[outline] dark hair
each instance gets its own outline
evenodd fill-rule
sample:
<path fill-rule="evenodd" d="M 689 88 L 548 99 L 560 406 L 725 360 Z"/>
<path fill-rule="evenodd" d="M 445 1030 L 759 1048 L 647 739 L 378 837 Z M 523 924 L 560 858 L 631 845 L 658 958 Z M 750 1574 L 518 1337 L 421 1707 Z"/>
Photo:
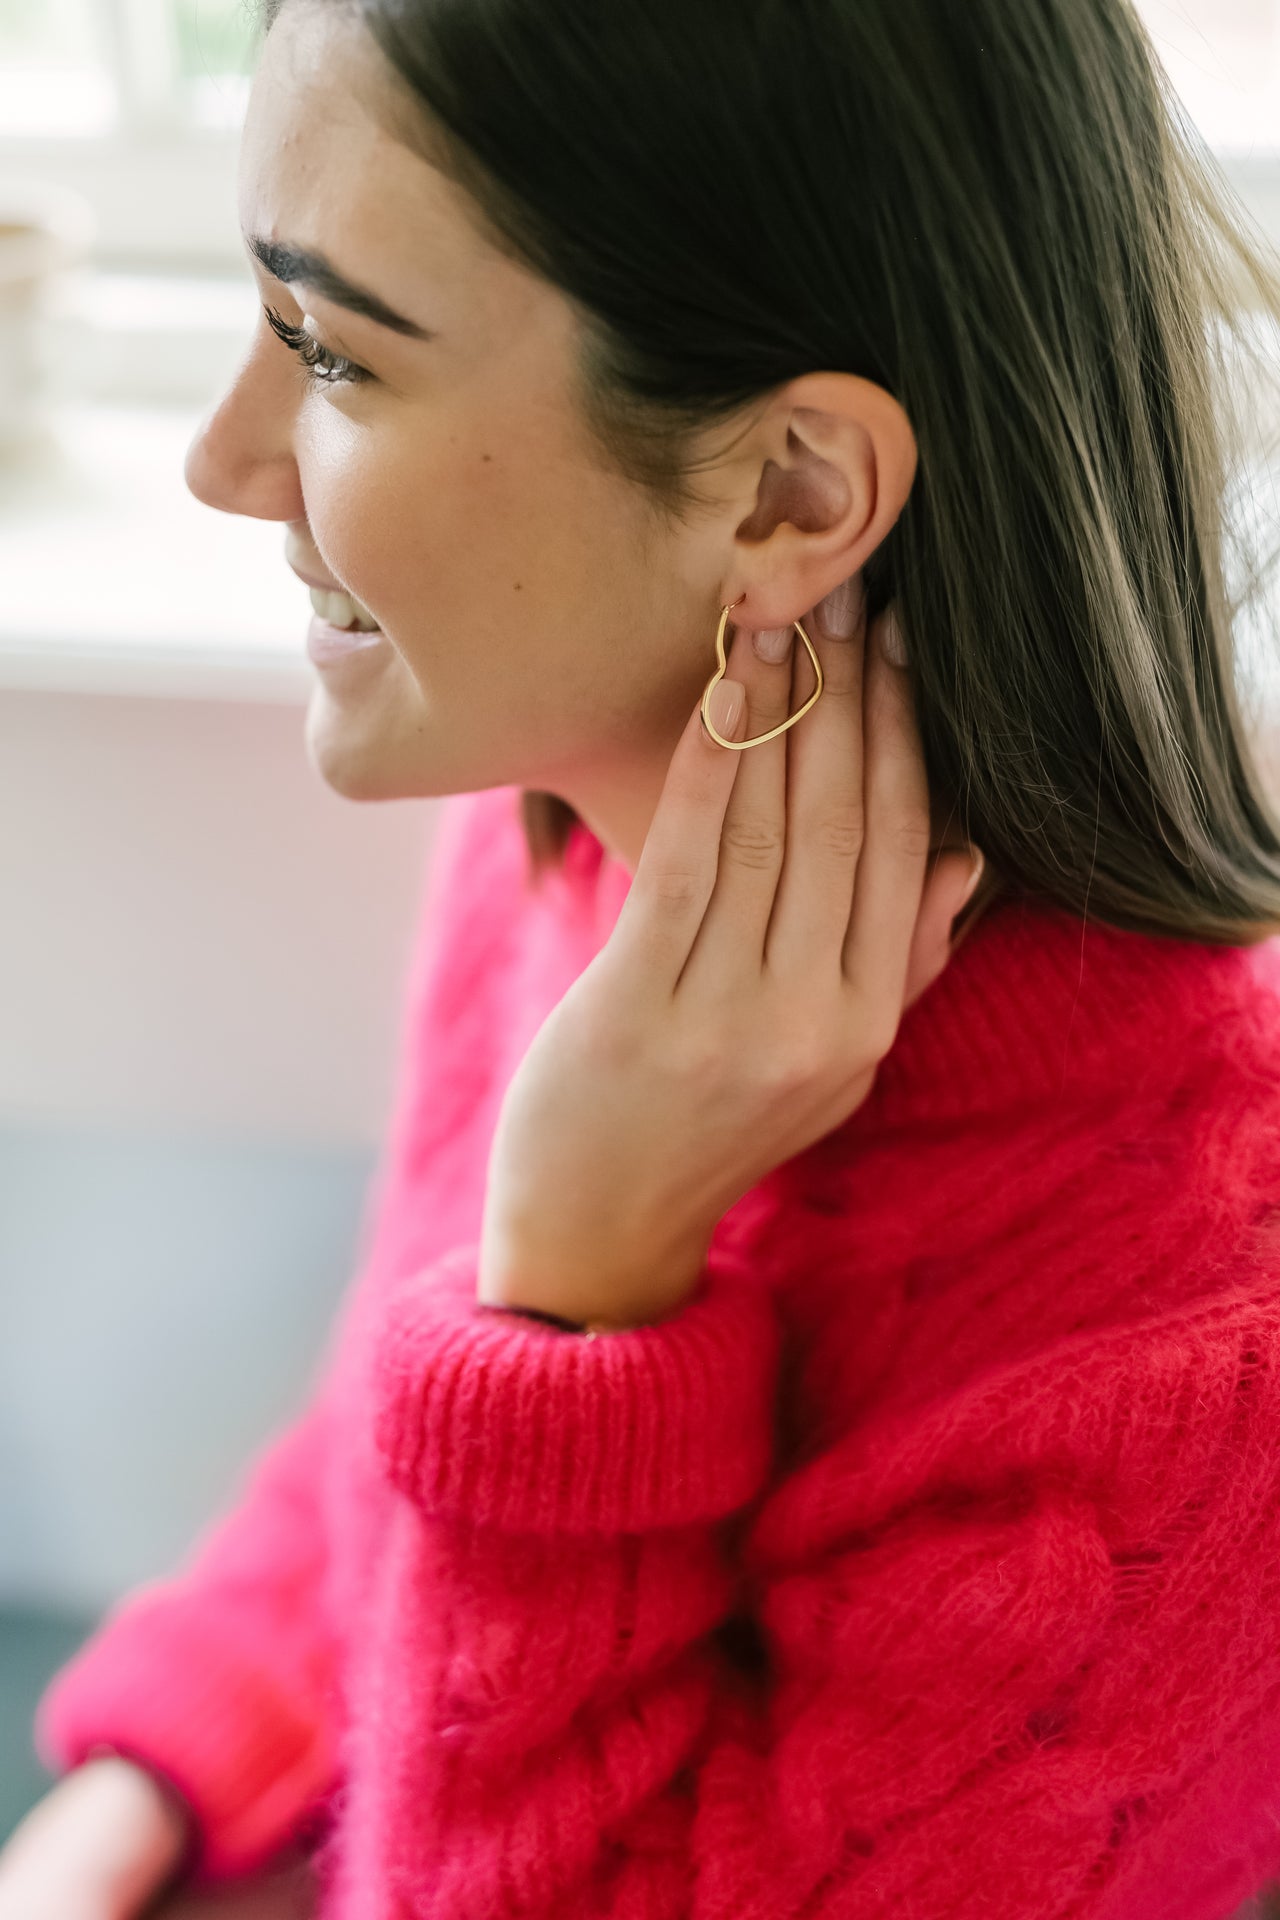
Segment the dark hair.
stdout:
<path fill-rule="evenodd" d="M 910 500 L 865 572 L 871 611 L 895 601 L 910 655 L 930 787 L 985 853 L 992 883 L 1123 927 L 1235 945 L 1280 931 L 1280 820 L 1239 676 L 1239 630 L 1265 579 L 1242 534 L 1249 457 L 1236 432 L 1242 379 L 1262 365 L 1248 311 L 1280 319 L 1280 277 L 1178 104 L 1130 0 L 507 0 L 311 0 L 341 5 L 365 27 L 408 92 L 403 138 L 466 187 L 491 240 L 561 290 L 581 314 L 583 408 L 609 458 L 675 518 L 697 512 L 695 442 L 808 370 L 849 370 L 896 395 L 914 426 L 921 457 Z M 524 819 L 535 871 L 558 858 L 577 814 L 556 795 L 524 793 Z"/>

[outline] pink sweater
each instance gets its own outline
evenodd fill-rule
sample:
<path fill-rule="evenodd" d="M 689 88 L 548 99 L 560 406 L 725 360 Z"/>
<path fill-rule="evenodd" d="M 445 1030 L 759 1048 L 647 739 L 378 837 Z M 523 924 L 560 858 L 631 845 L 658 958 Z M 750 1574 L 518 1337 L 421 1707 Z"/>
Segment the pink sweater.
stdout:
<path fill-rule="evenodd" d="M 869 1099 L 847 1123 L 764 1181 L 724 1218 L 697 1295 L 669 1321 L 593 1341 L 475 1306 L 476 1258 L 488 1146 L 503 1088 L 543 1018 L 608 936 L 630 880 L 583 826 L 541 894 L 529 886 L 515 787 L 451 798 L 440 827 L 403 1022 L 403 1076 L 354 1283 L 308 1403 L 272 1440 L 178 1570 L 126 1597 L 50 1684 L 36 1714 L 37 1751 L 58 1772 L 107 1742 L 173 1781 L 198 1813 L 197 1886 L 251 1873 L 290 1837 L 316 1836 L 322 1920 L 1219 1920 L 1280 1869 L 1280 941 L 1234 950 L 1136 935 L 1010 900 L 993 908 L 904 1021 Z"/>

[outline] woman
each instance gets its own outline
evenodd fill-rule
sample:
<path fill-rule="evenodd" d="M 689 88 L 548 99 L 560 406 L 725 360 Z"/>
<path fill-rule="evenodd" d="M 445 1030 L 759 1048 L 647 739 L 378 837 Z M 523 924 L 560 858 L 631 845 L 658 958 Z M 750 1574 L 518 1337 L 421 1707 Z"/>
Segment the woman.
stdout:
<path fill-rule="evenodd" d="M 1232 657 L 1240 601 L 1223 387 L 1240 267 L 1277 298 L 1173 118 L 1142 30 L 1125 0 L 697 0 L 640 7 L 604 0 L 289 0 L 273 10 L 242 144 L 240 213 L 265 309 L 249 354 L 190 450 L 187 483 L 211 507 L 286 522 L 288 559 L 318 591 L 308 749 L 322 778 L 351 800 L 449 794 L 408 993 L 402 1081 L 362 1272 L 313 1398 L 182 1570 L 123 1603 L 45 1694 L 36 1734 L 60 1781 L 0 1861 L 0 1912 L 129 1913 L 167 1891 L 174 1915 L 230 1889 L 287 1911 L 299 1848 L 323 1920 L 512 1915 L 1219 1920 L 1280 1872 L 1280 1280 L 1280 824 L 1257 768 Z"/>

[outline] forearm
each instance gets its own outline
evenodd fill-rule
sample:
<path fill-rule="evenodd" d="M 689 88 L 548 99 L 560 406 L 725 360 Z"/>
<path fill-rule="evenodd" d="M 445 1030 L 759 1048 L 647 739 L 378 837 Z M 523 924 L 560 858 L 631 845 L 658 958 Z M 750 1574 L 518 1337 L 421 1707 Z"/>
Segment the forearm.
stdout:
<path fill-rule="evenodd" d="M 575 1234 L 560 1233 L 544 1207 L 539 1218 L 516 1230 L 508 1217 L 499 1227 L 486 1217 L 480 1245 L 476 1295 L 480 1305 L 524 1311 L 576 1332 L 619 1333 L 655 1323 L 676 1312 L 693 1295 L 705 1271 L 713 1232 L 706 1229 L 681 1228 L 662 1236 L 651 1223 L 643 1235 L 635 1226 L 593 1234 L 584 1241 Z"/>

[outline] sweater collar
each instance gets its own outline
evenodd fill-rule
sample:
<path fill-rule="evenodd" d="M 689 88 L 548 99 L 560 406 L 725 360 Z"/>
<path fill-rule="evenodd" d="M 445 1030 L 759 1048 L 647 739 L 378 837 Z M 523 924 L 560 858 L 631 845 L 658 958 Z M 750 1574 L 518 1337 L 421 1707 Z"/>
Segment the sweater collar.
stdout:
<path fill-rule="evenodd" d="M 1027 898 L 1005 896 L 990 905 L 961 943 L 947 968 L 903 1015 L 893 1047 L 882 1062 L 871 1094 L 845 1126 L 858 1135 L 994 1112 L 1021 1104 L 1071 1101 L 1112 1090 L 1138 1095 L 1171 1083 L 1185 1068 L 1189 1046 L 1212 1046 L 1226 1016 L 1244 1006 L 1264 973 L 1280 986 L 1280 937 L 1253 947 L 1227 947 L 1120 928 Z M 594 903 L 594 939 L 604 944 L 632 883 L 629 871 L 580 820 L 571 829 L 565 873 Z"/>

